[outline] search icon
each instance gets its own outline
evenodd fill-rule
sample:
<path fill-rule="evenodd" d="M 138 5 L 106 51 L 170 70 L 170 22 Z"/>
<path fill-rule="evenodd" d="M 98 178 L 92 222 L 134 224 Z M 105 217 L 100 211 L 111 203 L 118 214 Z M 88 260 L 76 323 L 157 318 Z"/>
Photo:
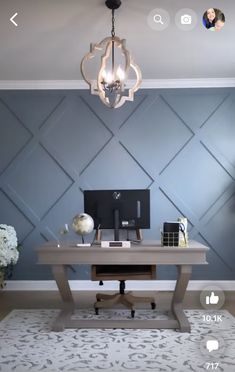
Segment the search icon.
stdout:
<path fill-rule="evenodd" d="M 170 22 L 170 16 L 168 12 L 164 9 L 158 8 L 153 8 L 149 13 L 147 17 L 147 22 L 150 28 L 155 31 L 162 31 L 166 29 L 169 26 Z"/>
<path fill-rule="evenodd" d="M 153 18 L 154 20 L 154 22 L 159 23 L 163 25 L 164 23 L 162 19 L 162 16 L 159 14 L 155 14 Z"/>

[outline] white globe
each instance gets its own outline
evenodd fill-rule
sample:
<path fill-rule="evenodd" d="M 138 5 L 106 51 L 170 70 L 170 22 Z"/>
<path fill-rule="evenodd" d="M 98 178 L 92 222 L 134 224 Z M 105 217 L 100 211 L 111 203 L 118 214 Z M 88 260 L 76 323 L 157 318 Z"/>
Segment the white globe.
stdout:
<path fill-rule="evenodd" d="M 94 228 L 94 223 L 93 218 L 89 215 L 85 213 L 82 213 L 77 215 L 73 218 L 73 222 L 72 225 L 75 232 L 80 235 L 84 235 L 88 234 L 92 232 Z"/>

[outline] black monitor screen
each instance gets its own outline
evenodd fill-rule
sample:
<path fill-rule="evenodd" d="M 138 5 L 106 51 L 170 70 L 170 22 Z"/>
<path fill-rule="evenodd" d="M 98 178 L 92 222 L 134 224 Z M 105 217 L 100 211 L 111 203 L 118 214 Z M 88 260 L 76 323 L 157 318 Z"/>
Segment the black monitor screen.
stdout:
<path fill-rule="evenodd" d="M 102 229 L 145 229 L 150 228 L 150 190 L 146 189 L 135 189 L 131 190 L 84 190 L 84 211 L 94 219 L 95 229 L 99 228 Z"/>

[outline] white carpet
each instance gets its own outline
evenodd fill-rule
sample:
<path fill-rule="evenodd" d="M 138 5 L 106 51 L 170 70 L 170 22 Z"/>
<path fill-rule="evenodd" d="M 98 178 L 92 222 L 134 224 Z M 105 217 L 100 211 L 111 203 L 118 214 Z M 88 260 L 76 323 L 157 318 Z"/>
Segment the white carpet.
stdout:
<path fill-rule="evenodd" d="M 216 371 L 235 372 L 235 319 L 226 311 L 217 311 L 216 314 L 220 314 L 222 319 L 221 323 L 212 324 L 203 322 L 202 314 L 215 314 L 201 310 L 191 310 L 185 311 L 192 326 L 192 333 L 180 333 L 173 330 L 149 330 L 99 329 L 95 330 L 79 329 L 68 329 L 63 332 L 58 333 L 50 331 L 50 327 L 59 310 L 14 310 L 0 322 L 0 372 L 6 372 L 13 371 L 17 372 L 38 371 L 56 372 L 61 371 L 67 372 L 71 371 L 84 372 L 120 372 L 124 371 L 147 372 L 151 371 L 178 372 L 194 372 L 207 371 L 206 362 L 219 362 Z M 102 314 L 97 317 L 104 318 L 129 316 L 129 311 L 123 310 L 102 310 Z M 205 347 L 208 336 L 218 339 L 221 347 L 219 350 L 209 353 Z M 160 314 L 156 311 L 139 310 L 135 312 L 137 318 L 150 317 L 158 315 L 163 319 L 165 314 Z M 82 310 L 74 315 L 88 319 L 95 317 L 93 309 L 88 311 Z"/>

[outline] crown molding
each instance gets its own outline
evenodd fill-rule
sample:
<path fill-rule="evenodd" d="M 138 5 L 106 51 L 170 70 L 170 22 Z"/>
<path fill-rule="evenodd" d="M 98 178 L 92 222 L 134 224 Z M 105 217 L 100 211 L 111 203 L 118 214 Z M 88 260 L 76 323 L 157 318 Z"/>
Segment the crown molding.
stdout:
<path fill-rule="evenodd" d="M 88 89 L 88 86 L 86 82 L 82 80 L 0 80 L 0 90 L 81 90 Z"/>
<path fill-rule="evenodd" d="M 174 89 L 197 88 L 235 88 L 235 78 L 202 78 L 200 79 L 147 79 L 143 80 L 140 89 Z M 0 90 L 81 90 L 88 89 L 88 86 L 85 81 L 81 80 L 0 80 Z M 129 80 L 127 85 L 128 87 L 133 85 L 133 81 Z"/>
<path fill-rule="evenodd" d="M 144 80 L 142 83 L 141 88 L 144 89 L 170 89 L 174 88 L 177 89 L 182 88 L 180 89 L 187 88 L 231 88 L 235 87 L 235 78 L 202 78 L 200 79 L 164 79 Z"/>

